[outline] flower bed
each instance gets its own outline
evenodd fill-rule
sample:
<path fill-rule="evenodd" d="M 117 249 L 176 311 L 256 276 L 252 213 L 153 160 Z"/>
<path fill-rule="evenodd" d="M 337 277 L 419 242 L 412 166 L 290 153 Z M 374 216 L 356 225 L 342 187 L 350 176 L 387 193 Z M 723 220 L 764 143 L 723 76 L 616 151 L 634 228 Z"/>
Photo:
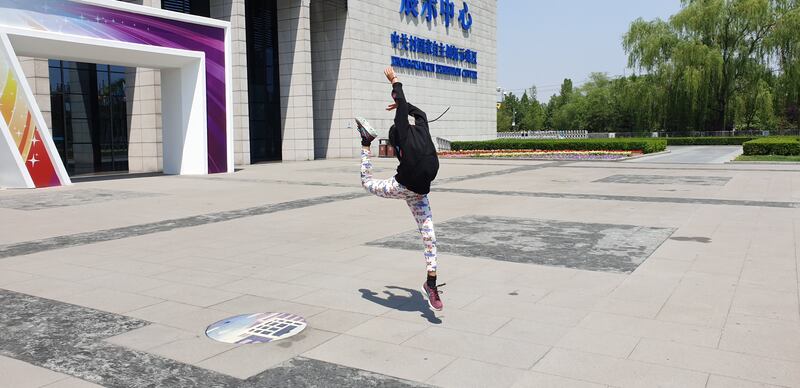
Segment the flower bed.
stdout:
<path fill-rule="evenodd" d="M 522 139 L 502 139 L 482 141 L 456 141 L 451 143 L 452 149 L 465 151 L 508 150 L 576 151 L 637 151 L 646 154 L 664 151 L 667 146 L 667 139 L 649 138 L 647 139 L 574 139 L 552 140 Z"/>
<path fill-rule="evenodd" d="M 443 158 L 504 158 L 527 159 L 568 160 L 616 160 L 630 157 L 636 155 L 641 155 L 642 153 L 638 151 L 623 151 L 619 150 L 605 151 L 560 150 L 556 151 L 550 150 L 477 150 L 443 151 L 438 155 Z"/>

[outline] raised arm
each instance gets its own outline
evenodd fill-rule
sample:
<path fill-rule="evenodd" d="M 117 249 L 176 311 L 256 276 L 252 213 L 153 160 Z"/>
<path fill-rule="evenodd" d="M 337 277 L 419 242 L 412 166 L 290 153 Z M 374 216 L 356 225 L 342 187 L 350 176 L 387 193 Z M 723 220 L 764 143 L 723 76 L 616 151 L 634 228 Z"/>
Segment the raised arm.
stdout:
<path fill-rule="evenodd" d="M 390 108 L 396 109 L 395 120 L 394 118 L 395 125 L 399 130 L 404 131 L 408 128 L 409 124 L 408 116 L 409 114 L 409 107 L 404 95 L 402 85 L 395 73 L 393 68 L 390 66 L 385 69 L 384 73 L 386 77 L 392 85 L 392 96 L 394 103 Z"/>
<path fill-rule="evenodd" d="M 392 98 L 394 99 L 394 103 L 388 107 L 388 110 L 396 109 L 395 122 L 396 127 L 401 128 L 405 130 L 410 124 L 407 116 L 414 116 L 416 124 L 427 128 L 427 117 L 424 111 L 423 111 L 407 101 L 404 94 L 402 86 L 392 67 L 388 67 L 384 72 L 387 78 L 393 84 Z"/>

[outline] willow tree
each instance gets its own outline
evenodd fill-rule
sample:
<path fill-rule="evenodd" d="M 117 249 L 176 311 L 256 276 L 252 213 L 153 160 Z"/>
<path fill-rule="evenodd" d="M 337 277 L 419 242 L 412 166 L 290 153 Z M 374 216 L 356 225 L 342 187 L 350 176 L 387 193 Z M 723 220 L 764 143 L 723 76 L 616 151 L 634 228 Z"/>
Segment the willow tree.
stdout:
<path fill-rule="evenodd" d="M 780 70 L 776 78 L 775 92 L 779 117 L 785 121 L 784 125 L 796 127 L 800 126 L 800 13 L 800 1 L 794 0 L 780 1 L 777 5 L 785 15 L 776 24 L 775 30 L 768 40 L 769 47 L 773 50 L 774 60 Z"/>
<path fill-rule="evenodd" d="M 800 33 L 798 18 L 798 0 L 682 0 L 682 9 L 667 21 L 658 19 L 651 21 L 640 19 L 633 22 L 622 43 L 629 57 L 629 66 L 647 71 L 664 89 L 664 122 L 667 129 L 683 129 L 687 128 L 725 130 L 733 129 L 737 118 L 749 117 L 736 109 L 756 109 L 759 105 L 742 103 L 754 99 L 765 102 L 764 83 L 774 82 L 773 72 L 786 76 L 783 96 L 788 103 L 797 102 L 797 58 Z M 770 108 L 756 112 L 763 117 L 769 112 Z"/>

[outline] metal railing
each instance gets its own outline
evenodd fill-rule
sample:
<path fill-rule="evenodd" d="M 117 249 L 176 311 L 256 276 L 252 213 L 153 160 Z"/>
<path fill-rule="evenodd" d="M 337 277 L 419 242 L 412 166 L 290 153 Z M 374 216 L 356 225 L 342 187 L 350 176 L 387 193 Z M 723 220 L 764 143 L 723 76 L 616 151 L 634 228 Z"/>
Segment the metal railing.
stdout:
<path fill-rule="evenodd" d="M 776 130 L 772 131 L 752 130 L 726 131 L 679 131 L 639 132 L 617 132 L 607 133 L 603 132 L 591 133 L 589 137 L 607 138 L 605 137 L 628 138 L 655 137 L 665 138 L 682 137 L 735 137 L 739 136 L 746 137 L 779 136 L 800 136 L 800 130 L 793 129 L 787 130 Z"/>
<path fill-rule="evenodd" d="M 766 131 L 758 130 L 720 131 L 705 131 L 635 132 L 594 132 L 590 133 L 585 130 L 553 131 L 529 131 L 507 132 L 497 132 L 497 139 L 509 138 L 514 139 L 574 139 L 597 138 L 627 138 L 658 137 L 662 138 L 677 137 L 724 137 L 743 136 L 750 137 L 773 136 L 800 136 L 800 130 L 796 129 L 791 129 L 787 130 Z"/>
<path fill-rule="evenodd" d="M 588 131 L 584 130 L 569 130 L 565 131 L 532 131 L 510 132 L 497 132 L 497 138 L 534 139 L 585 139 L 589 137 Z"/>
<path fill-rule="evenodd" d="M 435 137 L 437 151 L 448 151 L 452 150 L 451 145 L 451 141 L 449 140 L 438 137 Z"/>

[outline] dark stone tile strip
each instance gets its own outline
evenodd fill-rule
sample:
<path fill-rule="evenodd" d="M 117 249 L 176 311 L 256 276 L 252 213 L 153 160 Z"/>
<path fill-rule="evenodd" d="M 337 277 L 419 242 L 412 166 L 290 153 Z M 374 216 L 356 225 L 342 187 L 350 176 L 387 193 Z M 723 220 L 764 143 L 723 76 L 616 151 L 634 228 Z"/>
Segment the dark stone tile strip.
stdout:
<path fill-rule="evenodd" d="M 364 197 L 369 194 L 363 192 L 355 192 L 311 198 L 248 208 L 225 211 L 124 227 L 61 236 L 32 241 L 4 245 L 0 245 L 0 259 L 52 250 L 78 246 L 174 230 L 239 219 L 249 217 L 303 208 Z"/>
<path fill-rule="evenodd" d="M 370 388 L 395 388 L 428 387 L 424 385 L 370 372 L 321 361 L 298 357 L 285 364 L 262 373 L 249 381 L 249 387 L 283 387 L 294 388 L 317 387 Z"/>
<path fill-rule="evenodd" d="M 90 189 L 82 189 L 80 190 L 69 190 L 49 191 L 34 193 L 29 193 L 0 198 L 0 208 L 5 208 L 26 211 L 33 211 L 45 209 L 93 204 L 103 202 L 160 196 L 164 194 L 114 190 Z"/>
<path fill-rule="evenodd" d="M 724 186 L 731 181 L 732 177 L 710 176 L 681 176 L 659 175 L 647 175 L 619 174 L 596 180 L 592 183 L 608 183 L 631 184 L 656 185 L 687 185 L 710 186 Z"/>
<path fill-rule="evenodd" d="M 796 202 L 759 201 L 747 200 L 732 200 L 700 198 L 651 197 L 590 194 L 556 193 L 512 191 L 486 190 L 470 189 L 448 188 L 437 188 L 436 192 L 444 192 L 464 194 L 483 195 L 511 196 L 560 199 L 579 199 L 634 202 L 690 204 L 740 206 L 786 208 L 800 208 L 800 203 Z"/>
<path fill-rule="evenodd" d="M 275 179 L 263 179 L 241 178 L 229 178 L 207 177 L 188 177 L 181 177 L 181 179 L 190 179 L 212 181 L 219 181 L 224 182 L 228 181 L 235 182 L 269 184 L 285 184 L 292 185 L 313 186 L 328 187 L 353 188 L 359 188 L 361 184 L 357 183 L 350 184 L 331 182 L 298 181 L 281 180 Z"/>
<path fill-rule="evenodd" d="M 476 257 L 504 261 L 617 273 L 631 273 L 667 239 L 674 233 L 675 229 L 670 228 L 612 224 L 587 223 L 491 216 L 467 216 L 453 219 L 437 224 L 437 247 L 440 251 L 467 257 Z M 371 242 L 366 245 L 414 251 L 420 250 L 419 233 L 415 230 Z"/>
<path fill-rule="evenodd" d="M 197 177 L 187 176 L 180 179 L 191 179 L 211 181 L 227 181 L 253 183 L 272 184 L 282 184 L 327 187 L 356 188 L 360 188 L 360 183 L 357 179 L 351 184 L 332 182 L 300 181 L 296 181 L 273 179 L 264 179 L 217 177 Z M 517 166 L 513 168 L 446 178 L 437 179 L 433 182 L 432 186 L 483 178 L 511 174 L 518 172 L 534 170 L 562 165 L 566 162 L 552 162 L 534 165 Z M 351 168 L 351 172 L 354 177 L 358 176 L 359 171 L 358 167 Z M 317 170 L 305 170 L 308 172 Z M 378 179 L 385 179 L 379 177 L 375 177 Z M 390 174 L 384 178 L 389 178 Z"/>
<path fill-rule="evenodd" d="M 558 161 L 556 162 L 543 163 L 532 165 L 527 165 L 506 169 L 486 172 L 454 177 L 438 179 L 434 181 L 432 186 L 439 186 L 444 184 L 460 182 L 464 181 L 484 178 L 511 174 L 519 172 L 529 171 L 548 168 L 561 166 L 569 162 Z"/>
<path fill-rule="evenodd" d="M 102 340 L 149 325 L 145 321 L 0 289 L 0 355 L 5 356 L 111 388 L 148 387 L 247 387 L 319 387 L 326 386 L 349 387 L 412 387 L 417 385 L 390 377 L 316 360 L 297 358 L 245 380 L 240 379 L 147 353 L 111 344 Z"/>
<path fill-rule="evenodd" d="M 517 165 L 513 168 L 454 177 L 437 179 L 432 183 L 437 184 L 441 184 L 465 181 L 487 177 L 505 175 L 513 173 L 563 165 L 566 162 L 552 162 L 533 165 L 525 165 L 521 166 Z M 331 182 L 294 181 L 271 179 L 225 178 L 227 177 L 182 177 L 182 179 L 197 179 L 219 181 L 232 181 L 256 183 L 266 183 L 289 184 L 314 186 L 345 187 L 349 188 L 361 186 L 357 181 L 353 184 L 346 184 Z M 358 166 L 350 169 L 353 176 L 358 176 L 359 170 Z M 317 172 L 320 170 L 304 170 L 307 172 Z M 489 164 L 483 164 L 486 166 L 493 166 Z"/>

